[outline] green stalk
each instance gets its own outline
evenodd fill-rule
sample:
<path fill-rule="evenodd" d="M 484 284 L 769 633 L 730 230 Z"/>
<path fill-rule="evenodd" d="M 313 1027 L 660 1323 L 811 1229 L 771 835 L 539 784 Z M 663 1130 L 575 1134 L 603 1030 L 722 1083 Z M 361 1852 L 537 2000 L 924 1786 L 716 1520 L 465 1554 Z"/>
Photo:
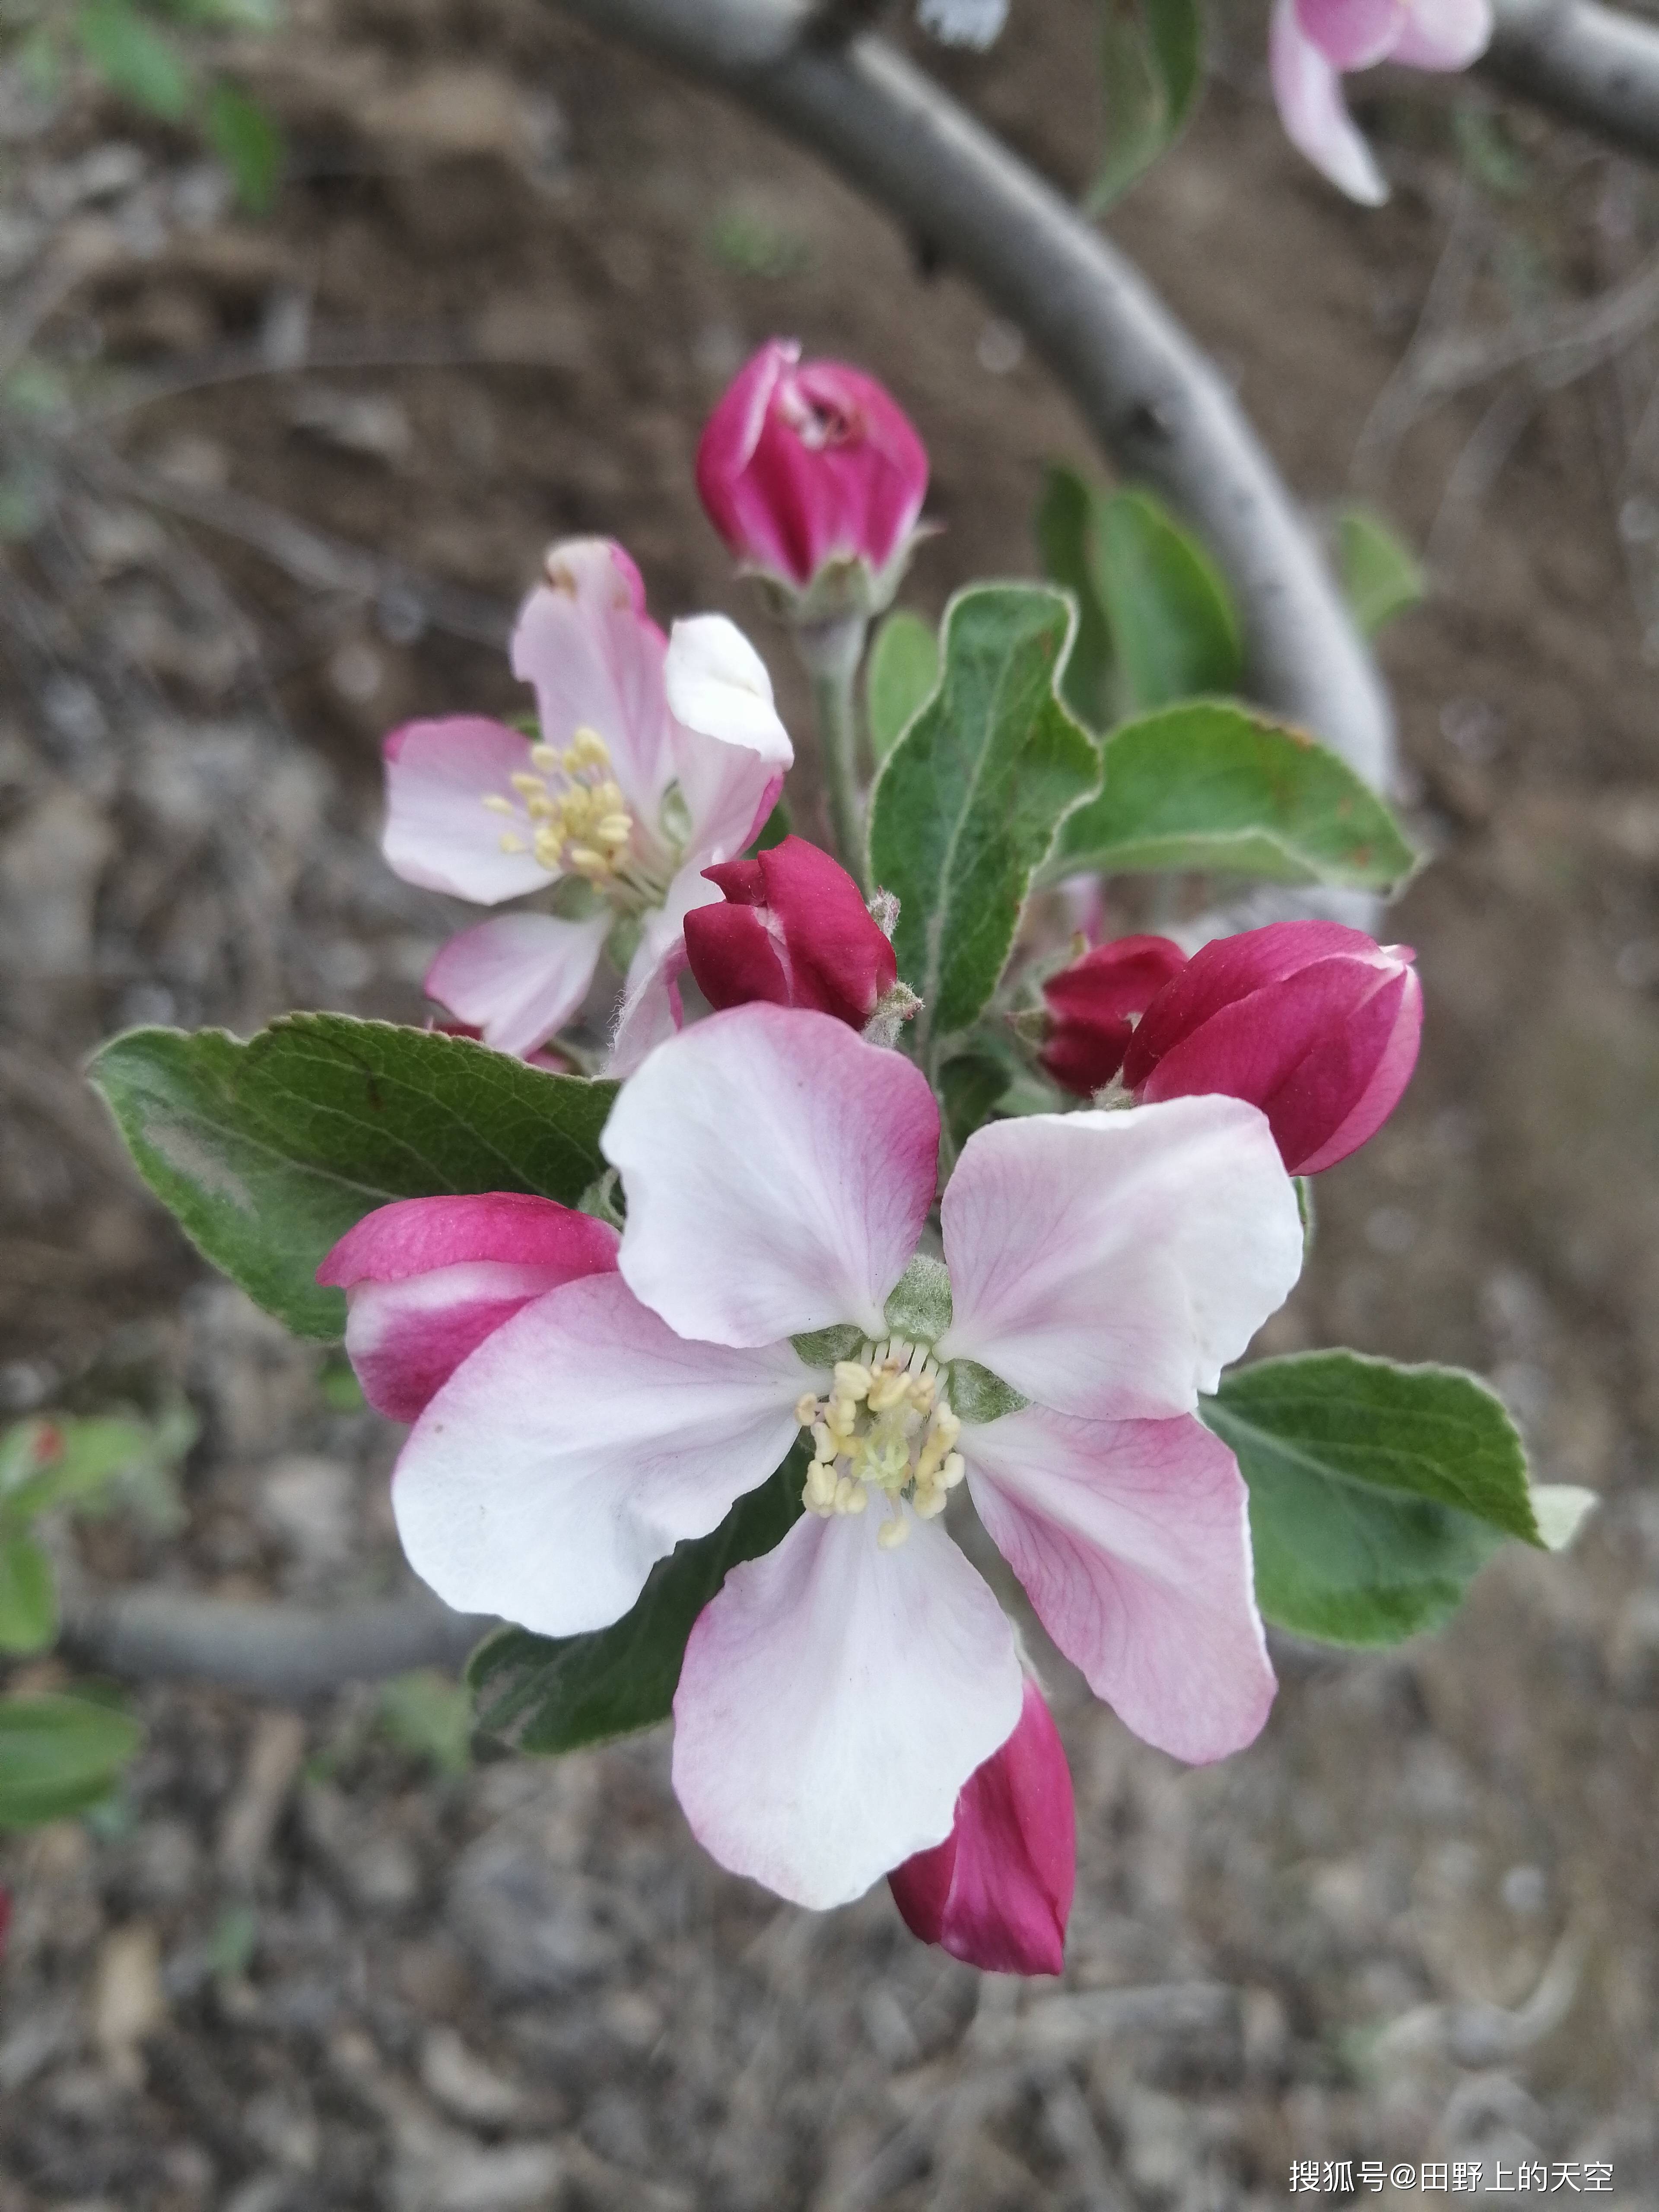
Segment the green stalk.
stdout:
<path fill-rule="evenodd" d="M 867 897 L 870 890 L 863 799 L 860 788 L 857 757 L 856 675 L 863 656 L 867 625 L 863 617 L 853 617 L 823 623 L 801 626 L 794 633 L 797 649 L 811 678 L 816 728 L 832 841 L 837 856 Z"/>

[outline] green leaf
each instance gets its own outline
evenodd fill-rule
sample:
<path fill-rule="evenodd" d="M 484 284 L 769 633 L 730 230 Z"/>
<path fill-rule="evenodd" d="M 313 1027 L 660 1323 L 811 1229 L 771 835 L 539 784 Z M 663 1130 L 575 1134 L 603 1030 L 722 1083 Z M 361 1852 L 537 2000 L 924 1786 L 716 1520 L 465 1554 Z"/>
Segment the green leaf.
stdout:
<path fill-rule="evenodd" d="M 990 1119 L 1006 1095 L 1015 1073 L 1006 1059 L 990 1050 L 977 1050 L 951 1057 L 939 1069 L 937 1082 L 945 1132 L 952 1151 L 958 1153 L 969 1135 Z"/>
<path fill-rule="evenodd" d="M 1258 1602 L 1266 1619 L 1300 1634 L 1355 1646 L 1391 1644 L 1443 1620 L 1461 1601 L 1470 1578 L 1506 1535 L 1540 1546 L 1521 1440 L 1499 1399 L 1471 1375 L 1437 1366 L 1403 1367 L 1341 1350 L 1261 1361 L 1230 1375 L 1200 1409 L 1206 1424 L 1235 1452 L 1249 1490 Z"/>
<path fill-rule="evenodd" d="M 886 757 L 910 720 L 932 693 L 939 682 L 939 647 L 934 631 L 919 617 L 903 609 L 890 613 L 878 629 L 866 670 L 866 714 L 873 756 L 878 766 Z"/>
<path fill-rule="evenodd" d="M 75 18 L 76 35 L 89 62 L 112 88 L 139 106 L 168 121 L 181 121 L 191 104 L 192 88 L 190 69 L 170 41 L 146 22 L 127 0 L 86 0 Z"/>
<path fill-rule="evenodd" d="M 1385 805 L 1339 757 L 1300 732 L 1227 702 L 1194 700 L 1122 725 L 1104 741 L 1102 791 L 1066 821 L 1048 875 L 1178 869 L 1225 871 L 1290 884 L 1316 882 L 1379 890 L 1396 886 L 1410 874 L 1417 859 Z"/>
<path fill-rule="evenodd" d="M 162 1440 L 150 1424 L 133 1418 L 61 1416 L 27 1422 L 9 1433 L 0 1450 L 0 1518 L 19 1526 L 43 1511 L 64 1504 L 88 1505 L 132 1468 L 155 1461 Z M 179 1458 L 194 1439 L 194 1421 L 170 1457 Z M 21 1454 L 14 1449 L 15 1437 L 25 1445 Z"/>
<path fill-rule="evenodd" d="M 1143 712 L 1200 693 L 1232 693 L 1243 680 L 1243 648 L 1236 616 L 1226 586 L 1206 552 L 1153 498 L 1140 491 L 1124 491 L 1098 503 L 1091 543 L 1093 573 L 1109 627 L 1128 711 Z"/>
<path fill-rule="evenodd" d="M 106 1796 L 142 1741 L 143 1730 L 123 1713 L 82 1698 L 64 1696 L 0 1699 L 0 1828 L 23 1828 L 77 1813 Z"/>
<path fill-rule="evenodd" d="M 1367 636 L 1375 636 L 1395 617 L 1426 597 L 1426 580 L 1419 563 L 1405 542 L 1377 514 L 1362 506 L 1344 510 L 1338 521 L 1340 564 L 1344 589 L 1358 623 Z"/>
<path fill-rule="evenodd" d="M 564 1753 L 654 1725 L 669 1717 L 686 1643 L 699 1613 L 719 1590 L 732 1566 L 774 1549 L 798 1517 L 811 1440 L 802 1437 L 769 1480 L 739 1501 L 710 1536 L 681 1543 L 669 1558 L 657 1563 L 632 1611 L 610 1627 L 587 1634 L 551 1640 L 509 1626 L 495 1632 L 475 1650 L 465 1671 L 480 1728 L 510 1737 L 524 1752 Z"/>
<path fill-rule="evenodd" d="M 245 1044 L 222 1031 L 132 1030 L 101 1048 L 90 1068 L 144 1179 L 206 1256 L 298 1334 L 332 1340 L 343 1332 L 343 1294 L 315 1285 L 314 1270 L 335 1242 L 362 1215 L 395 1198 L 526 1191 L 574 1206 L 605 1165 L 597 1145 L 617 1085 L 540 1071 L 470 1040 L 327 1013 L 285 1017 Z"/>
<path fill-rule="evenodd" d="M 210 87 L 203 119 L 208 139 L 229 171 L 243 208 L 255 216 L 268 212 L 275 200 L 285 159 L 284 142 L 278 124 L 261 105 L 234 83 L 221 80 Z"/>
<path fill-rule="evenodd" d="M 55 1581 L 50 1559 L 45 1551 L 28 1535 L 19 1534 L 0 1537 L 0 1651 L 17 1656 L 43 1650 L 56 1640 L 58 1621 Z"/>
<path fill-rule="evenodd" d="M 1101 54 L 1106 140 L 1104 163 L 1085 204 L 1091 214 L 1103 212 L 1175 141 L 1188 118 L 1202 81 L 1203 31 L 1198 0 L 1103 0 Z"/>
<path fill-rule="evenodd" d="M 914 1026 L 918 1052 L 967 1029 L 989 1000 L 1006 961 L 1033 873 L 1047 855 L 1065 814 L 1097 786 L 1099 756 L 1093 742 L 1062 705 L 1055 690 L 1075 627 L 1075 612 L 1061 593 L 1044 585 L 983 585 L 957 593 L 945 612 L 942 682 L 883 763 L 871 799 L 870 853 L 873 878 L 902 902 L 894 940 L 899 973 L 925 1000 Z"/>
<path fill-rule="evenodd" d="M 1061 681 L 1061 696 L 1078 718 L 1092 729 L 1103 729 L 1112 718 L 1113 652 L 1110 630 L 1095 580 L 1091 544 L 1101 495 L 1077 471 L 1062 465 L 1052 464 L 1046 469 L 1043 489 L 1035 517 L 1035 533 L 1045 575 L 1073 593 L 1079 607 L 1079 629 Z"/>

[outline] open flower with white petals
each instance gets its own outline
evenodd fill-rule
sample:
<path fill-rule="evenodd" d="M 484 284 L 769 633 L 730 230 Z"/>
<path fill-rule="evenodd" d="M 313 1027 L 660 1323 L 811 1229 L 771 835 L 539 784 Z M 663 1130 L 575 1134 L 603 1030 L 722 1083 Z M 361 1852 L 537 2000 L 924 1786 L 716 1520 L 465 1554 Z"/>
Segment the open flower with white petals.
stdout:
<path fill-rule="evenodd" d="M 675 1027 L 684 913 L 720 896 L 701 871 L 741 853 L 767 818 L 793 756 L 762 661 L 739 630 L 722 616 L 677 622 L 668 640 L 646 612 L 642 583 L 630 558 L 610 540 L 586 539 L 556 544 L 547 557 L 547 577 L 521 608 L 510 647 L 514 673 L 536 690 L 539 737 L 474 715 L 409 723 L 385 740 L 388 811 L 382 850 L 404 879 L 490 907 L 537 891 L 557 893 L 556 912 L 519 908 L 462 933 L 441 950 L 425 979 L 429 994 L 496 1048 L 531 1056 L 581 1006 L 608 939 L 628 951 L 620 1073 Z"/>
<path fill-rule="evenodd" d="M 1188 1761 L 1218 1759 L 1255 1737 L 1275 1686 L 1254 1600 L 1246 1495 L 1234 1458 L 1196 1418 L 1196 1403 L 1292 1286 L 1303 1249 L 1295 1194 L 1260 1110 L 1225 1097 L 1001 1122 L 969 1139 L 942 1200 L 942 1262 L 918 1253 L 935 1200 L 939 1111 L 920 1071 L 823 1014 L 758 1003 L 714 1015 L 657 1048 L 623 1090 L 602 1141 L 627 1194 L 617 1270 L 550 1233 L 525 1261 L 598 1268 L 537 1294 L 500 1216 L 479 1295 L 526 1298 L 464 1356 L 422 1412 L 398 1462 L 392 1504 L 410 1562 L 448 1602 L 558 1636 L 606 1626 L 632 1606 L 653 1565 L 684 1539 L 704 1535 L 781 1464 L 800 1429 L 813 1439 L 800 1516 L 775 1551 L 734 1567 L 690 1636 L 675 1703 L 674 1784 L 691 1826 L 717 1861 L 805 1905 L 833 1906 L 951 1833 L 959 1791 L 1018 1723 L 1024 1686 L 1012 1624 L 944 1525 L 947 1498 L 965 1489 L 1056 1643 L 1138 1735 Z M 472 1277 L 451 1273 L 411 1337 L 437 1373 L 424 1317 L 471 1293 Z M 471 1231 L 431 1249 L 475 1267 L 485 1252 Z M 376 1325 L 383 1364 L 398 1333 Z"/>

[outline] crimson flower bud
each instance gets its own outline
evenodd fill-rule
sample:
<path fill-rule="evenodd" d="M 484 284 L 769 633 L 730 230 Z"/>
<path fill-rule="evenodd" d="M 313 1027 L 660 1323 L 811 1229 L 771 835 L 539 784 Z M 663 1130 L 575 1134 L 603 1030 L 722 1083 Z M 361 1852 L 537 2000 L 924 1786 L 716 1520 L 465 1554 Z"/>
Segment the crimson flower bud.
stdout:
<path fill-rule="evenodd" d="M 758 1000 L 823 1012 L 861 1030 L 897 979 L 892 945 L 872 919 L 855 882 L 832 857 L 805 840 L 793 835 L 751 859 L 720 863 L 702 872 L 724 892 L 726 902 L 693 908 L 684 918 L 687 963 L 705 999 L 717 1010 Z"/>
<path fill-rule="evenodd" d="M 1130 936 L 1095 947 L 1043 983 L 1043 993 L 1049 1019 L 1039 1060 L 1046 1071 L 1063 1089 L 1090 1097 L 1118 1073 L 1133 1032 L 1133 1017 L 1140 1015 L 1186 963 L 1186 955 L 1170 940 L 1156 935 Z"/>
<path fill-rule="evenodd" d="M 969 1778 L 958 1796 L 952 1833 L 941 1844 L 914 1856 L 891 1872 L 888 1880 L 897 1909 L 913 1934 L 981 1970 L 1029 1974 L 1058 1974 L 1062 1971 L 1065 1934 L 1074 1888 L 1076 1844 L 1073 1788 L 1060 1735 L 1039 1688 L 1027 1679 L 1021 1718 L 1006 1743 Z"/>
<path fill-rule="evenodd" d="M 1286 1168 L 1291 1174 L 1313 1174 L 1343 1159 L 1375 1133 L 1402 1095 L 1417 1059 L 1422 1018 L 1421 988 L 1409 946 L 1381 946 L 1362 932 L 1322 921 L 1278 923 L 1206 945 L 1150 1006 L 1128 1042 L 1121 1079 L 1138 1103 L 1218 1092 L 1247 1099 L 1265 1112 Z"/>
<path fill-rule="evenodd" d="M 834 362 L 800 362 L 799 343 L 773 338 L 744 366 L 715 407 L 700 441 L 696 467 L 698 492 L 709 518 L 738 562 L 778 586 L 793 618 L 811 621 L 875 613 L 890 602 L 908 562 L 929 476 L 926 449 L 903 412 L 879 383 L 849 366 Z"/>

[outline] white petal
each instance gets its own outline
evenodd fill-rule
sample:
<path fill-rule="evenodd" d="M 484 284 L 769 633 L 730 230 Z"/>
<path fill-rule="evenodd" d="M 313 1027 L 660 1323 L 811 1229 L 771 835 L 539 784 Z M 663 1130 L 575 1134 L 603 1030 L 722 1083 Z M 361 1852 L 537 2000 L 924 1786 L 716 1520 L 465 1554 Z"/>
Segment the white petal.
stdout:
<path fill-rule="evenodd" d="M 592 1275 L 539 1297 L 484 1340 L 431 1401 L 405 1443 L 394 1477 L 392 1501 L 404 1551 L 416 1571 L 455 1609 L 492 1613 L 538 1632 L 558 1637 L 605 1626 L 630 1609 L 653 1565 L 684 1539 L 708 1534 L 738 1498 L 775 1471 L 799 1432 L 792 1409 L 807 1375 L 788 1345 L 743 1352 L 683 1342 L 635 1300 L 617 1276 Z"/>
<path fill-rule="evenodd" d="M 784 769 L 793 763 L 793 746 L 775 708 L 769 675 L 759 654 L 738 627 L 724 616 L 713 614 L 679 620 L 672 626 L 664 667 L 670 711 L 691 732 L 750 750 Z"/>
<path fill-rule="evenodd" d="M 652 1050 L 677 1034 L 684 1021 L 678 981 L 687 967 L 684 931 L 684 915 L 695 908 L 720 902 L 722 895 L 694 866 L 682 869 L 669 887 L 663 907 L 647 915 L 629 971 L 605 1070 L 607 1076 L 625 1077 L 635 1073 Z"/>
<path fill-rule="evenodd" d="M 427 994 L 480 1033 L 485 1043 L 519 1058 L 531 1055 L 577 1011 L 588 991 L 612 918 L 608 909 L 580 923 L 526 910 L 498 916 L 461 933 L 442 948 L 426 974 Z"/>
<path fill-rule="evenodd" d="M 713 1015 L 655 1049 L 623 1089 L 600 1142 L 623 1178 L 628 1216 L 620 1266 L 632 1289 L 683 1335 L 734 1345 L 756 1345 L 844 1322 L 881 1334 L 883 1304 L 912 1255 L 932 1202 L 936 1173 L 939 1113 L 925 1077 L 897 1053 L 867 1044 L 840 1021 L 823 1014 L 756 1003 Z"/>
<path fill-rule="evenodd" d="M 1275 0 L 1269 35 L 1270 74 L 1281 123 L 1292 143 L 1348 197 L 1366 204 L 1379 204 L 1388 198 L 1388 187 L 1364 140 L 1352 120 L 1344 100 L 1340 76 L 1299 25 L 1295 0 Z"/>
<path fill-rule="evenodd" d="M 532 851 L 533 826 L 509 777 L 530 769 L 530 743 L 520 733 L 483 717 L 461 717 L 411 723 L 391 732 L 384 744 L 387 812 L 381 848 L 387 863 L 404 880 L 488 906 L 546 885 L 553 878 Z"/>
<path fill-rule="evenodd" d="M 775 1552 L 735 1567 L 696 1623 L 685 1652 L 675 1705 L 674 1787 L 695 1834 L 718 1863 L 801 1905 L 821 1910 L 851 1901 L 902 1861 L 948 1835 L 962 1784 L 1011 1735 L 1021 1714 L 1024 1685 L 1012 1627 L 988 1588 L 938 1524 L 911 1522 L 908 1540 L 887 1552 L 877 1541 L 882 1510 L 873 1504 L 862 1516 L 828 1520 L 805 1515 Z"/>
<path fill-rule="evenodd" d="M 939 1344 L 940 1357 L 975 1358 L 1042 1407 L 1094 1419 L 1189 1413 L 1288 1293 L 1301 1270 L 1303 1235 L 1295 1193 L 1261 1112 L 1238 1100 L 1206 1095 L 1130 1109 L 1023 1118 L 986 1126 L 968 1140 L 942 1201 L 944 1240 L 954 1304 L 953 1324 Z"/>

